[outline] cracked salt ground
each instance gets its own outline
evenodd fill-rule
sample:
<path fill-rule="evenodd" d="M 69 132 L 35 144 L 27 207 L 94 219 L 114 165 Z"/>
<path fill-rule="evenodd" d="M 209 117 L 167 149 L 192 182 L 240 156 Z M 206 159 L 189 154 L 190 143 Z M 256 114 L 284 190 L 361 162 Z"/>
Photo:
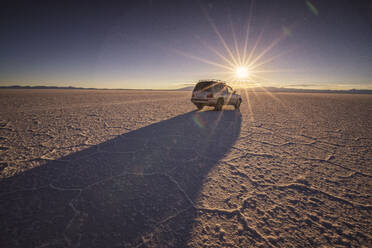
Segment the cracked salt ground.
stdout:
<path fill-rule="evenodd" d="M 0 247 L 276 247 L 295 247 L 327 246 L 372 247 L 371 149 L 372 145 L 371 115 L 372 97 L 362 95 L 292 94 L 275 94 L 275 99 L 265 93 L 249 94 L 250 108 L 245 100 L 240 112 L 227 107 L 222 113 L 205 109 L 197 113 L 189 102 L 189 92 L 103 91 L 2 91 L 0 117 L 0 147 L 7 147 L 0 151 L 0 217 L 2 224 L 0 231 Z"/>

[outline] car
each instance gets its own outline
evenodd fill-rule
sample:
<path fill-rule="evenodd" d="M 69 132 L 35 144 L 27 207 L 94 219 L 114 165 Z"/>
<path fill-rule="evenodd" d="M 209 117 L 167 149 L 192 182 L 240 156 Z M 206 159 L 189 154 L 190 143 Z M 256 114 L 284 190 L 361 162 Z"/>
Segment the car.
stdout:
<path fill-rule="evenodd" d="M 242 101 L 242 99 L 240 95 L 224 82 L 219 80 L 200 80 L 195 86 L 193 90 L 192 95 L 191 102 L 196 105 L 196 107 L 200 110 L 205 106 L 213 106 L 218 111 L 222 110 L 223 105 L 234 105 L 235 109 L 239 109 Z"/>

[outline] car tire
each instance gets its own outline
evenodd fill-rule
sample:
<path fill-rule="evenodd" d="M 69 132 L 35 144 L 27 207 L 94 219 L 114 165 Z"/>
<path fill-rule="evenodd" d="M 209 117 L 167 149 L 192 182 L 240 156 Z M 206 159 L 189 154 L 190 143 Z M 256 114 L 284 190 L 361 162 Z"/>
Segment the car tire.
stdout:
<path fill-rule="evenodd" d="M 239 109 L 242 101 L 243 100 L 239 99 L 238 100 L 235 105 L 234 104 L 235 109 Z"/>
<path fill-rule="evenodd" d="M 195 104 L 199 111 L 200 110 L 205 106 L 202 104 Z"/>
<path fill-rule="evenodd" d="M 224 100 L 221 98 L 220 97 L 217 101 L 216 105 L 215 106 L 215 110 L 217 111 L 221 111 L 224 103 Z"/>

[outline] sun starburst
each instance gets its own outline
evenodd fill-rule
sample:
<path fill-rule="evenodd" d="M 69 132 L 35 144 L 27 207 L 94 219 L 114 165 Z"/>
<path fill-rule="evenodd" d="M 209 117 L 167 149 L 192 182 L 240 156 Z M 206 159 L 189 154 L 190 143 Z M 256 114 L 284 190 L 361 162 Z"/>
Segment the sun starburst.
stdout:
<path fill-rule="evenodd" d="M 260 81 L 266 81 L 264 73 L 277 72 L 281 70 L 272 71 L 264 69 L 265 65 L 277 58 L 279 55 L 272 56 L 268 56 L 268 54 L 286 35 L 283 33 L 260 51 L 258 48 L 262 46 L 261 42 L 264 31 L 263 28 L 254 42 L 250 42 L 250 29 L 252 13 L 252 5 L 251 5 L 248 13 L 249 13 L 247 25 L 245 32 L 244 41 L 239 41 L 236 36 L 236 31 L 234 28 L 233 22 L 230 15 L 229 17 L 233 42 L 233 46 L 230 47 L 215 23 L 208 13 L 207 9 L 202 9 L 206 18 L 217 37 L 223 47 L 224 51 L 219 51 L 205 41 L 201 44 L 219 58 L 219 61 L 214 61 L 178 50 L 174 51 L 186 57 L 217 67 L 220 70 L 218 74 L 224 75 L 223 79 L 228 81 L 236 86 L 243 88 L 252 86 L 252 84 L 256 84 Z"/>

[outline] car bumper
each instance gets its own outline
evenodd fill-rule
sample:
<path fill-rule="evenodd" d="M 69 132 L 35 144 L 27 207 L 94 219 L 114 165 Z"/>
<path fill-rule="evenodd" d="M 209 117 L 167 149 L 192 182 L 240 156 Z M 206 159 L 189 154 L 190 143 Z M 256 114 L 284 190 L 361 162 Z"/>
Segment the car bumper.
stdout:
<path fill-rule="evenodd" d="M 217 101 L 215 100 L 217 99 L 210 98 L 212 99 L 198 98 L 192 98 L 191 101 L 192 103 L 197 104 L 213 105 L 215 105 Z"/>

